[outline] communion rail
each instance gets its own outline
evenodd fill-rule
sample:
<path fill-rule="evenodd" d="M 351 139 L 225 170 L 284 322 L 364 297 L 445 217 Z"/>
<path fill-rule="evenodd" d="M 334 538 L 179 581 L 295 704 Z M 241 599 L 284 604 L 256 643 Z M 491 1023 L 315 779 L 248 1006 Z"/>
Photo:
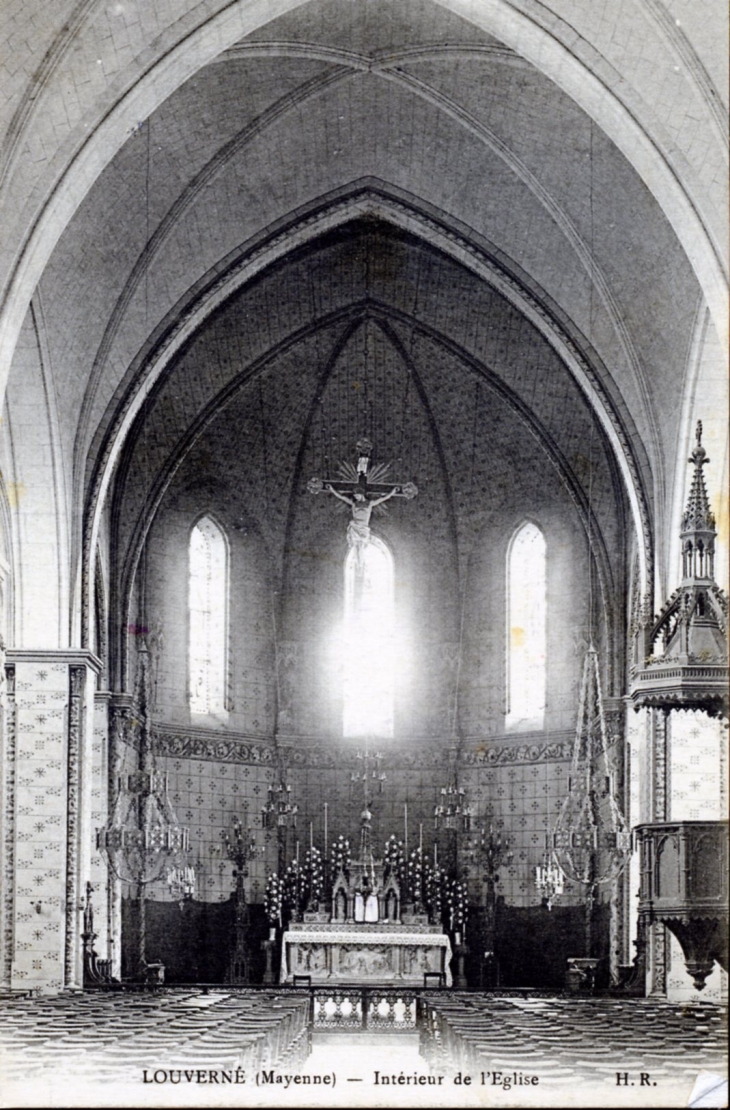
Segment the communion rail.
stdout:
<path fill-rule="evenodd" d="M 366 1030 L 370 1032 L 386 1031 L 390 1033 L 414 1033 L 417 1028 L 417 990 L 413 989 L 346 986 L 336 989 L 329 987 L 311 987 L 311 1031 L 351 1031 Z"/>

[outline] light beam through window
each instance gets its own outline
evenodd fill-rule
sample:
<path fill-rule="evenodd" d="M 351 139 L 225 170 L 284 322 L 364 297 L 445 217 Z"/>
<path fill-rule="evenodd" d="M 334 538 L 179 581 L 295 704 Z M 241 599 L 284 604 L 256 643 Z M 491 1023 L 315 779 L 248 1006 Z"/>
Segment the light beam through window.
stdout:
<path fill-rule="evenodd" d="M 345 566 L 344 654 L 343 664 L 344 698 L 343 732 L 346 737 L 391 737 L 393 733 L 395 675 L 395 632 L 393 559 L 388 549 L 379 539 L 371 538 L 367 544 L 349 551 Z"/>

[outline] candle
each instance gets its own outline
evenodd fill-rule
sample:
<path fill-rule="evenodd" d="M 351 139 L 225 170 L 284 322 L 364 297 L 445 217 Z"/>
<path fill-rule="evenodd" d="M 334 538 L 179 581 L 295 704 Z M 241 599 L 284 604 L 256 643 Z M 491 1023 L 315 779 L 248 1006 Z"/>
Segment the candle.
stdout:
<path fill-rule="evenodd" d="M 434 841 L 434 869 L 436 869 L 438 865 L 438 854 L 437 843 L 438 842 Z"/>
<path fill-rule="evenodd" d="M 328 804 L 324 802 L 324 848 L 325 864 L 327 859 L 328 843 Z"/>
<path fill-rule="evenodd" d="M 408 850 L 408 811 L 407 802 L 404 805 L 404 849 L 407 858 Z"/>
<path fill-rule="evenodd" d="M 419 822 L 419 851 L 422 852 L 423 848 L 423 824 Z"/>
<path fill-rule="evenodd" d="M 310 851 L 313 847 L 313 824 L 310 820 Z"/>
<path fill-rule="evenodd" d="M 300 843 L 298 838 L 296 841 L 296 853 L 295 858 L 297 865 L 299 862 L 299 857 Z"/>

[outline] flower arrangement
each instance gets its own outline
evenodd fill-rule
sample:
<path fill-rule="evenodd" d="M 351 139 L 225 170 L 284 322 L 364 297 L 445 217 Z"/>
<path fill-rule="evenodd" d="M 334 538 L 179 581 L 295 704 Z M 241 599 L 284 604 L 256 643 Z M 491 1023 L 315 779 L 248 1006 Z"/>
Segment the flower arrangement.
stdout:
<path fill-rule="evenodd" d="M 283 900 L 284 906 L 292 911 L 295 915 L 299 914 L 304 895 L 304 876 L 297 860 L 292 860 L 286 868 L 283 879 Z"/>
<path fill-rule="evenodd" d="M 268 875 L 266 882 L 264 896 L 264 906 L 267 917 L 270 923 L 282 927 L 283 900 L 284 892 L 283 883 L 278 874 L 273 873 Z"/>
<path fill-rule="evenodd" d="M 441 924 L 443 915 L 443 898 L 444 888 L 448 883 L 447 873 L 441 868 L 431 869 L 429 868 L 425 884 L 425 901 L 432 924 Z"/>
<path fill-rule="evenodd" d="M 420 905 L 423 901 L 423 879 L 424 877 L 423 854 L 420 847 L 411 851 L 408 861 L 407 870 L 407 885 L 410 898 L 415 904 Z"/>
<path fill-rule="evenodd" d="M 333 878 L 337 876 L 341 870 L 347 876 L 349 872 L 351 860 L 351 852 L 349 839 L 341 835 L 333 843 L 331 847 L 330 863 L 331 863 L 330 873 Z"/>
<path fill-rule="evenodd" d="M 306 904 L 313 908 L 317 907 L 323 896 L 324 876 L 323 862 L 321 853 L 317 847 L 313 845 L 306 851 L 302 876 Z"/>
<path fill-rule="evenodd" d="M 401 887 L 403 888 L 406 875 L 406 864 L 404 846 L 402 841 L 397 839 L 395 835 L 391 835 L 386 842 L 384 847 L 383 858 L 386 876 L 393 874 Z"/>
<path fill-rule="evenodd" d="M 449 928 L 453 931 L 462 931 L 468 915 L 468 890 L 466 882 L 452 879 L 444 882 L 444 898 L 448 916 Z"/>

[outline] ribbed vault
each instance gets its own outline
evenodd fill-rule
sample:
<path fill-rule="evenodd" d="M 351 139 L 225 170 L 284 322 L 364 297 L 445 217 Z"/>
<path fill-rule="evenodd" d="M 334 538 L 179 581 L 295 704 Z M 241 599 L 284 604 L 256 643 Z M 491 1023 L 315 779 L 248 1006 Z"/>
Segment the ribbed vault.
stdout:
<path fill-rule="evenodd" d="M 351 458 L 355 442 L 364 433 L 374 441 L 380 461 L 391 460 L 397 477 L 417 482 L 421 491 L 413 515 L 425 540 L 441 553 L 451 551 L 451 595 L 458 597 L 486 522 L 528 477 L 526 469 L 548 474 L 590 537 L 599 571 L 604 606 L 615 606 L 622 577 L 626 501 L 617 464 L 598 417 L 574 377 L 539 330 L 499 292 L 430 244 L 381 220 L 358 219 L 328 233 L 269 268 L 213 313 L 160 377 L 131 430 L 115 483 L 112 543 L 116 600 L 125 612 L 147 529 L 179 469 L 197 470 L 235 490 L 247 519 L 254 520 L 285 592 L 291 549 L 320 550 L 332 525 L 332 505 L 302 495 L 312 473 L 335 473 L 338 461 Z M 398 506 L 391 515 L 409 515 Z"/>

